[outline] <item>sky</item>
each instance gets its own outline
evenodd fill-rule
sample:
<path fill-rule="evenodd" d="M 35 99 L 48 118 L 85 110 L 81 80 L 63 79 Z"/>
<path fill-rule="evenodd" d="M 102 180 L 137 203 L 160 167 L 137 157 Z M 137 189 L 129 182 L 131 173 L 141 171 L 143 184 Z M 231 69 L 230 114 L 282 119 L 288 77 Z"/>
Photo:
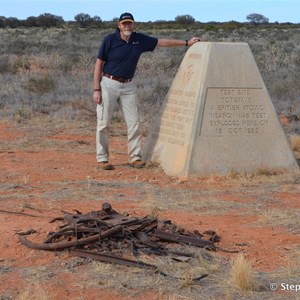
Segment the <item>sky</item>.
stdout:
<path fill-rule="evenodd" d="M 180 15 L 191 15 L 196 21 L 205 22 L 215 21 L 218 22 L 225 22 L 230 21 L 247 22 L 246 17 L 252 13 L 257 13 L 262 15 L 269 19 L 269 22 L 277 22 L 282 23 L 287 22 L 296 23 L 300 23 L 300 0 L 229 0 L 142 0 L 40 0 L 0 0 L 0 16 L 9 17 L 15 17 L 19 19 L 26 19 L 30 16 L 38 16 L 44 13 L 49 13 L 57 16 L 61 16 L 66 21 L 74 20 L 74 16 L 80 13 L 85 13 L 91 16 L 98 16 L 104 21 L 109 21 L 119 16 L 124 12 L 131 12 L 134 16 L 135 20 L 142 22 L 164 20 L 173 20 Z"/>

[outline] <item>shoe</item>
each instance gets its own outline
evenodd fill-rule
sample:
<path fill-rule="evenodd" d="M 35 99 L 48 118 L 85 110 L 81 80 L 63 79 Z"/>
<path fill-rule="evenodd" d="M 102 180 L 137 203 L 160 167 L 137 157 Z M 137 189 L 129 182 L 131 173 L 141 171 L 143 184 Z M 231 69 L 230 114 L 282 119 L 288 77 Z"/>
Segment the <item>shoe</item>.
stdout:
<path fill-rule="evenodd" d="M 139 160 L 134 161 L 130 163 L 129 162 L 129 166 L 133 167 L 134 168 L 140 169 L 145 167 L 146 163 L 143 161 L 139 159 Z"/>
<path fill-rule="evenodd" d="M 112 165 L 107 161 L 102 161 L 104 162 L 99 162 L 98 164 L 101 169 L 106 170 L 112 170 L 114 169 L 113 165 Z"/>

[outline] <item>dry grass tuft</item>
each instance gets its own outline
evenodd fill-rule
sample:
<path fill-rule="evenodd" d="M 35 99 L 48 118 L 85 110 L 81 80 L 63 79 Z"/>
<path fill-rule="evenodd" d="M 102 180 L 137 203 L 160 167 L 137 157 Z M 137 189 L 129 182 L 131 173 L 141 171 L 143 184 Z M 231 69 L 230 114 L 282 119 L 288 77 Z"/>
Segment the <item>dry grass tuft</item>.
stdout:
<path fill-rule="evenodd" d="M 243 254 L 239 254 L 236 258 L 232 263 L 231 270 L 231 280 L 234 285 L 240 289 L 244 291 L 257 291 L 258 289 L 258 284 L 255 278 L 255 273 L 250 263 L 245 258 Z"/>
<path fill-rule="evenodd" d="M 300 135 L 293 134 L 295 135 L 291 135 L 290 138 L 290 144 L 293 151 L 295 151 L 300 152 Z"/>
<path fill-rule="evenodd" d="M 161 168 L 159 164 L 156 162 L 152 161 L 148 161 L 145 167 L 147 169 Z"/>
<path fill-rule="evenodd" d="M 282 226 L 288 227 L 291 230 L 295 230 L 295 232 L 299 231 L 300 220 L 299 219 L 299 209 L 284 209 L 280 208 L 282 209 L 270 209 L 262 210 L 261 212 L 257 212 L 260 214 L 260 221 L 263 225 Z"/>
<path fill-rule="evenodd" d="M 20 300 L 50 300 L 51 298 L 51 297 L 48 293 L 42 286 L 37 283 L 34 283 L 33 286 L 30 286 L 19 295 L 17 299 Z"/>
<path fill-rule="evenodd" d="M 298 245 L 298 249 L 295 250 L 292 254 L 290 258 L 289 265 L 289 277 L 293 277 L 300 278 L 300 248 Z"/>
<path fill-rule="evenodd" d="M 285 267 L 280 268 L 276 270 L 276 271 L 269 274 L 269 280 L 272 282 L 288 282 L 292 283 L 293 282 L 297 282 L 300 277 L 300 248 L 299 246 L 295 248 L 297 249 L 287 248 L 286 249 L 292 252 L 289 258 L 288 265 Z M 296 297 L 295 299 L 300 299 Z"/>
<path fill-rule="evenodd" d="M 300 246 L 299 246 L 295 249 L 291 249 L 291 253 L 289 259 L 287 267 L 285 268 L 280 269 L 279 271 L 274 273 L 272 277 L 274 278 L 278 278 L 282 279 L 283 278 L 296 279 L 300 278 Z"/>
<path fill-rule="evenodd" d="M 260 168 L 255 170 L 254 170 L 251 172 L 241 172 L 235 171 L 233 170 L 229 172 L 225 178 L 232 179 L 238 179 L 242 180 L 246 179 L 248 180 L 260 177 L 269 177 L 282 175 L 285 172 L 281 169 L 273 168 Z"/>
<path fill-rule="evenodd" d="M 229 182 L 232 181 L 236 184 L 243 186 L 241 187 L 246 187 L 255 185 L 268 184 L 274 185 L 275 184 L 279 186 L 283 184 L 289 183 L 293 185 L 298 181 L 299 174 L 298 172 L 290 171 L 279 168 L 260 168 L 262 169 L 257 169 L 250 173 L 242 172 L 239 173 L 234 171 L 229 172 L 226 176 L 222 177 Z"/>

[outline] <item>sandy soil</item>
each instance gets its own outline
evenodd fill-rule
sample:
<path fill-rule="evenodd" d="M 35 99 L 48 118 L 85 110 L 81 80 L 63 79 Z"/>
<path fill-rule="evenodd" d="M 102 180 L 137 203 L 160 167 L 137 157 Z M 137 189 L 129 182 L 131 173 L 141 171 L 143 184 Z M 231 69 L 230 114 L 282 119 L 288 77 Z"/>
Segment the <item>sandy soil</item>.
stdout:
<path fill-rule="evenodd" d="M 150 166 L 142 170 L 134 170 L 127 165 L 126 132 L 122 123 L 114 123 L 111 135 L 111 160 L 116 170 L 106 171 L 99 170 L 95 162 L 94 123 L 73 124 L 65 123 L 56 124 L 48 120 L 39 119 L 20 124 L 6 121 L 0 123 L 0 267 L 1 284 L 0 289 L 0 299 L 155 299 L 243 299 L 295 299 L 300 292 L 270 291 L 268 285 L 272 277 L 279 283 L 285 280 L 291 284 L 300 284 L 299 280 L 300 226 L 299 222 L 300 202 L 300 174 L 261 175 L 255 177 L 217 178 L 219 177 L 182 179 L 169 177 L 157 166 Z M 262 292 L 248 294 L 240 291 L 230 283 L 223 281 L 214 292 L 209 288 L 217 283 L 203 280 L 201 297 L 197 287 L 174 285 L 172 289 L 163 287 L 164 280 L 158 286 L 153 285 L 160 280 L 156 275 L 147 274 L 149 282 L 133 282 L 138 278 L 143 278 L 145 272 L 118 266 L 103 266 L 87 260 L 72 257 L 66 252 L 50 252 L 33 250 L 25 247 L 18 241 L 17 232 L 35 228 L 36 232 L 27 238 L 39 242 L 45 239 L 48 232 L 57 229 L 57 224 L 48 222 L 52 218 L 61 215 L 63 210 L 72 212 L 76 209 L 84 213 L 94 210 L 99 210 L 104 202 L 110 202 L 115 210 L 137 216 L 155 214 L 162 219 L 167 219 L 188 229 L 196 229 L 201 232 L 211 229 L 215 230 L 222 238 L 218 245 L 223 248 L 243 251 L 245 258 L 250 261 L 254 269 L 266 279 L 265 288 Z M 238 254 L 219 252 L 210 254 L 224 260 L 224 266 L 235 258 Z M 219 271 L 219 277 L 229 277 L 228 267 Z M 102 277 L 105 272 L 109 273 L 108 277 Z M 170 287 L 173 283 L 167 282 Z"/>

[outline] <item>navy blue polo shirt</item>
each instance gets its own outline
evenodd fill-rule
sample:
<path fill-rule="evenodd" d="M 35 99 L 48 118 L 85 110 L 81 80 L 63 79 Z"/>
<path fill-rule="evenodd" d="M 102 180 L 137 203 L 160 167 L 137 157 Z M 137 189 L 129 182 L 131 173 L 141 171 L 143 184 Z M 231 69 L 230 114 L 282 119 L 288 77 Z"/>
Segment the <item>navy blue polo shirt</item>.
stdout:
<path fill-rule="evenodd" d="M 151 37 L 141 33 L 133 32 L 128 42 L 122 40 L 118 31 L 105 37 L 100 47 L 97 58 L 98 58 L 104 61 L 103 72 L 111 75 L 128 79 L 129 78 L 133 78 L 140 55 L 144 52 L 150 51 L 154 50 L 158 42 L 158 38 Z"/>

